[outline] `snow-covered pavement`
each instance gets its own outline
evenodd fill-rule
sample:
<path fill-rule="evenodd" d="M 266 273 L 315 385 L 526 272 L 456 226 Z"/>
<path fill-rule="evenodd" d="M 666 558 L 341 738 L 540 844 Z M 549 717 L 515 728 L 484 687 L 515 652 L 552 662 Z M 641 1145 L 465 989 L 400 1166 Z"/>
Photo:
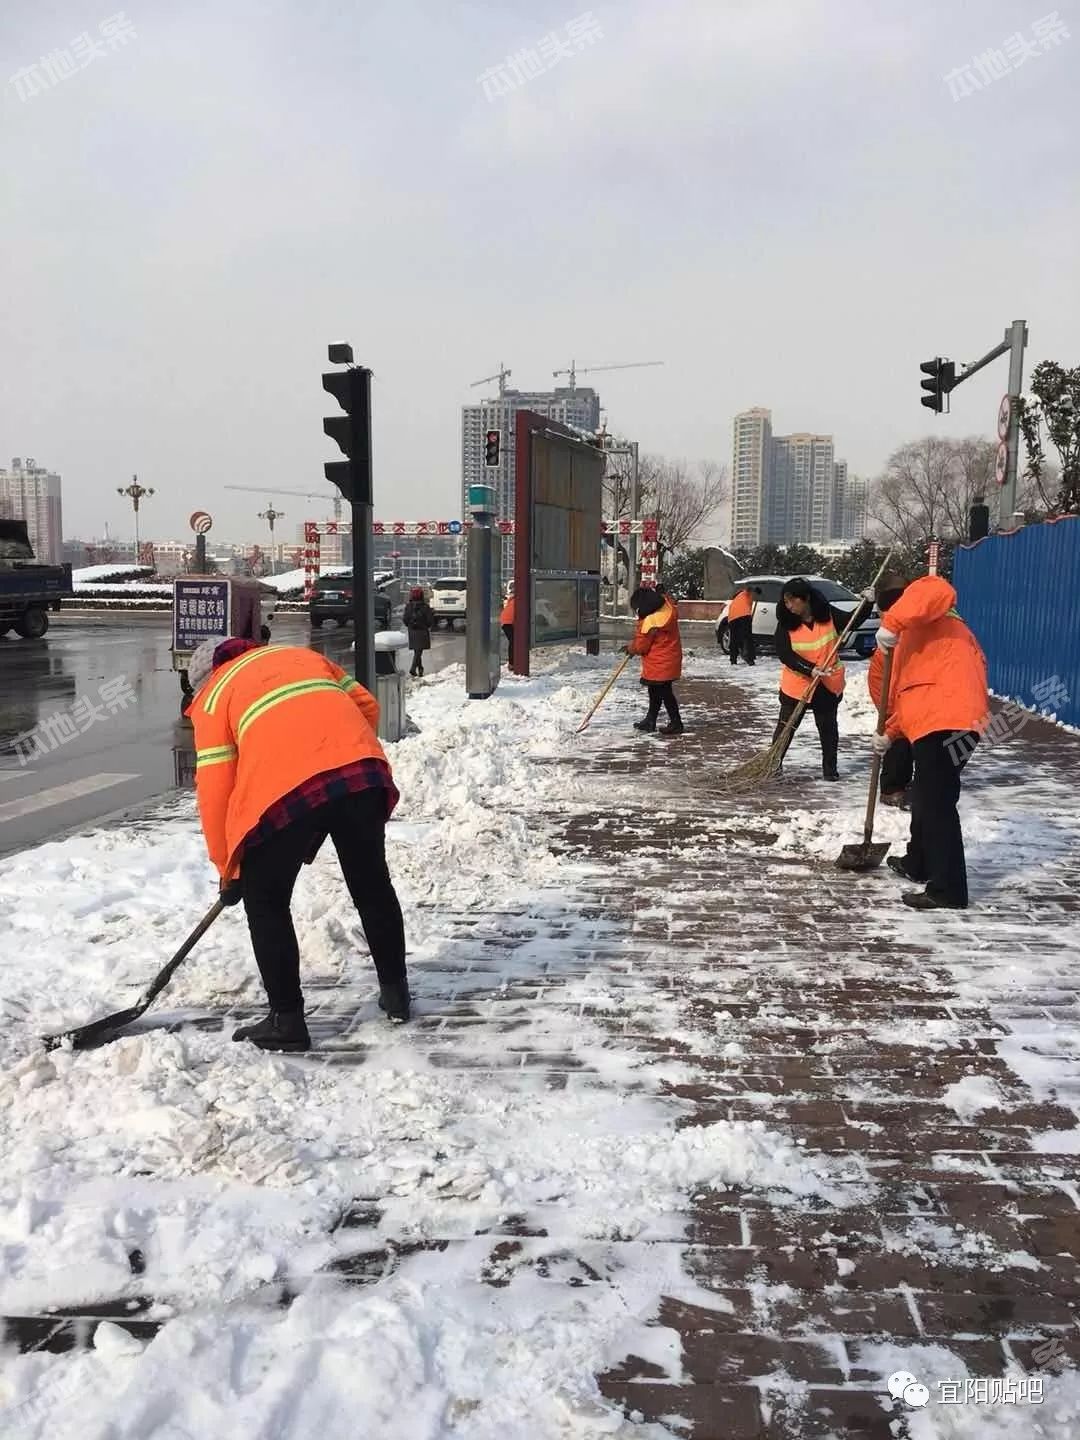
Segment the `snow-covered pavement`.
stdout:
<path fill-rule="evenodd" d="M 891 877 L 844 878 L 827 863 L 861 831 L 870 708 L 856 664 L 842 712 L 842 787 L 820 785 L 812 726 L 799 736 L 783 787 L 731 799 L 716 777 L 763 742 L 774 712 L 775 668 L 742 671 L 706 653 L 691 657 L 683 742 L 633 736 L 638 688 L 624 681 L 578 741 L 571 733 L 609 669 L 608 660 L 550 656 L 531 681 L 506 680 L 491 702 L 468 704 L 457 667 L 412 692 L 418 734 L 391 748 L 402 803 L 389 832 L 391 865 L 405 908 L 418 1020 L 397 1030 L 377 1016 L 373 975 L 340 876 L 326 854 L 300 879 L 295 904 L 317 1052 L 301 1059 L 260 1056 L 228 1040 L 234 1021 L 261 1002 L 242 917 L 225 914 L 136 1034 L 96 1052 L 42 1054 L 34 1037 L 128 1003 L 213 898 L 191 802 L 183 798 L 139 828 L 103 831 L 12 857 L 0 872 L 0 986 L 7 1019 L 0 1036 L 0 1313 L 16 1322 L 0 1379 L 0 1436 L 178 1440 L 224 1437 L 522 1437 L 803 1436 L 849 1433 L 931 1437 L 1080 1434 L 1075 1331 L 1080 1024 L 1076 884 L 1080 868 L 1080 743 L 1038 724 L 972 762 L 965 812 L 975 909 L 941 918 L 903 911 Z M 926 1382 L 1003 1374 L 1011 1365 L 1045 1380 L 1043 1405 L 910 1407 L 889 1397 L 885 1379 L 902 1367 Z M 1039 1369 L 1030 1354 L 1049 1338 L 1063 1347 Z M 881 833 L 899 840 L 905 817 L 886 813 Z"/>

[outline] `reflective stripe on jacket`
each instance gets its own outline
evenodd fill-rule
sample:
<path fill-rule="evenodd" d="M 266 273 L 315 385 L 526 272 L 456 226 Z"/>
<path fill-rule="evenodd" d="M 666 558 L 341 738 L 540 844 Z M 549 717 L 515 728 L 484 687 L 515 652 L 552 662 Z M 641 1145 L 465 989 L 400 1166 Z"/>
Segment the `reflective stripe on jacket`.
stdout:
<path fill-rule="evenodd" d="M 378 703 L 368 691 L 325 657 L 305 648 L 277 646 L 257 648 L 218 668 L 198 692 L 189 712 L 195 730 L 197 802 L 210 858 L 224 879 L 236 876 L 241 844 L 269 807 L 314 776 L 361 759 L 387 759 L 377 737 Z"/>
<path fill-rule="evenodd" d="M 832 619 L 826 621 L 805 623 L 790 633 L 790 643 L 796 657 L 812 668 L 822 666 L 827 662 L 839 636 Z M 812 676 L 802 674 L 786 664 L 782 667 L 780 689 L 782 694 L 799 701 L 805 696 L 813 682 Z M 837 696 L 843 693 L 845 681 L 844 666 L 838 665 L 834 672 L 821 680 L 821 685 Z"/>
<path fill-rule="evenodd" d="M 881 617 L 882 626 L 900 637 L 894 652 L 889 715 L 886 728 L 890 736 L 902 735 L 912 742 L 937 731 L 958 732 L 981 730 L 987 720 L 989 705 L 985 657 L 973 633 L 956 612 L 956 591 L 940 576 L 925 576 L 909 585 L 899 600 Z"/>
<path fill-rule="evenodd" d="M 666 596 L 660 609 L 637 622 L 635 634 L 628 647 L 632 653 L 642 656 L 642 679 L 648 683 L 662 683 L 681 678 L 682 650 L 676 604 Z"/>

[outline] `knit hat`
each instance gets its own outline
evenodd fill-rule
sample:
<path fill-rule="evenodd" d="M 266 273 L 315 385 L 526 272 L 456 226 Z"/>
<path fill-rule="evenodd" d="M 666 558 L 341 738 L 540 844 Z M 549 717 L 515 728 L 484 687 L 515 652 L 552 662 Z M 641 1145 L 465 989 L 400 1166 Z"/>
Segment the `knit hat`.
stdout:
<path fill-rule="evenodd" d="M 896 572 L 887 572 L 880 577 L 875 586 L 875 597 L 880 609 L 889 608 L 896 601 L 906 588 L 908 583 L 904 577 Z"/>
<path fill-rule="evenodd" d="M 422 588 L 418 586 L 413 586 L 410 591 L 410 600 L 423 600 L 423 592 Z"/>
<path fill-rule="evenodd" d="M 203 641 L 195 650 L 190 657 L 187 668 L 188 680 L 193 692 L 197 692 L 209 678 L 214 667 L 214 655 L 216 650 L 226 637 L 222 636 L 213 636 Z"/>

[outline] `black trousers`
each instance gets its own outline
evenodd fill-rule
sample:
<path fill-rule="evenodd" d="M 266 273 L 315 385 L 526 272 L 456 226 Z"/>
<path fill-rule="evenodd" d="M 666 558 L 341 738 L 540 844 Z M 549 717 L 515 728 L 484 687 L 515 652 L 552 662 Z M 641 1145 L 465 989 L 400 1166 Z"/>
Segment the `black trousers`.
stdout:
<path fill-rule="evenodd" d="M 679 708 L 674 692 L 672 680 L 664 682 L 646 682 L 648 693 L 648 707 L 646 719 L 655 724 L 662 705 L 665 709 L 670 723 L 675 724 L 682 723 Z"/>
<path fill-rule="evenodd" d="M 906 791 L 912 785 L 914 763 L 911 743 L 901 736 L 894 739 L 883 758 L 880 773 L 880 788 L 882 796 Z"/>
<path fill-rule="evenodd" d="M 731 664 L 736 664 L 741 653 L 749 665 L 755 664 L 755 648 L 752 616 L 742 616 L 729 623 L 729 648 Z"/>
<path fill-rule="evenodd" d="M 412 663 L 410 673 L 414 675 L 423 672 L 423 659 L 424 651 L 421 647 L 412 651 Z"/>
<path fill-rule="evenodd" d="M 512 669 L 514 661 L 514 626 L 507 624 L 501 626 L 503 635 L 506 637 L 508 648 L 508 664 Z"/>
<path fill-rule="evenodd" d="M 377 787 L 351 794 L 303 817 L 245 851 L 241 864 L 241 889 L 255 956 L 271 1009 L 289 1012 L 304 1005 L 299 976 L 299 950 L 290 910 L 292 891 L 301 868 L 328 833 L 335 846 L 344 879 L 357 909 L 381 984 L 400 984 L 406 981 L 404 928 L 401 909 L 387 867 L 385 855 L 386 799 L 384 789 Z"/>
<path fill-rule="evenodd" d="M 813 713 L 821 745 L 823 774 L 828 775 L 836 772 L 838 757 L 838 727 L 837 714 L 841 697 L 826 689 L 823 684 L 819 684 L 813 696 L 809 707 Z M 778 741 L 785 726 L 790 719 L 799 702 L 781 692 L 780 701 L 780 712 L 773 738 L 774 744 Z M 782 760 L 794 736 L 792 730 L 783 748 Z M 797 730 L 805 715 L 805 710 L 794 728 Z"/>
<path fill-rule="evenodd" d="M 957 732 L 938 731 L 913 742 L 914 776 L 911 798 L 911 830 L 905 865 L 912 878 L 925 886 L 930 895 L 951 905 L 966 907 L 968 903 L 966 864 L 961 826 L 957 806 L 961 790 L 961 774 L 980 737 L 975 731 L 958 737 Z"/>

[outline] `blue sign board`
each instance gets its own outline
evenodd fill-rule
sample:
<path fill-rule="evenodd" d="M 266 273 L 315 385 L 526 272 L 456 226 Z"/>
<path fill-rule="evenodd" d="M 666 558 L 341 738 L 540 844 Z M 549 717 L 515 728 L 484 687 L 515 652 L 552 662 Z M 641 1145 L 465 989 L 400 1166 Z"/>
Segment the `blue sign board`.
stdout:
<path fill-rule="evenodd" d="M 178 579 L 174 583 L 173 632 L 173 648 L 174 652 L 189 653 L 211 637 L 226 637 L 230 634 L 229 597 L 230 588 L 228 579 Z"/>
<path fill-rule="evenodd" d="M 463 528 L 461 521 L 454 520 L 449 522 L 448 527 L 448 532 L 453 535 L 457 535 L 461 533 Z"/>

